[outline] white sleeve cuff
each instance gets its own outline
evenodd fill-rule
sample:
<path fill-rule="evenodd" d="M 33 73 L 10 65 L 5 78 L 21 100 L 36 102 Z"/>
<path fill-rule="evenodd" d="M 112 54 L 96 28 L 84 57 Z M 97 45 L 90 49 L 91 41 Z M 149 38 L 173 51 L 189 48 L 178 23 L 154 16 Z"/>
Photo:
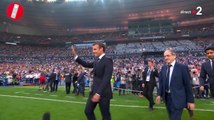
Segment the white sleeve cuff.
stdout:
<path fill-rule="evenodd" d="M 100 96 L 97 92 L 95 95 Z"/>
<path fill-rule="evenodd" d="M 75 56 L 74 59 L 75 60 L 79 57 L 77 56 Z"/>

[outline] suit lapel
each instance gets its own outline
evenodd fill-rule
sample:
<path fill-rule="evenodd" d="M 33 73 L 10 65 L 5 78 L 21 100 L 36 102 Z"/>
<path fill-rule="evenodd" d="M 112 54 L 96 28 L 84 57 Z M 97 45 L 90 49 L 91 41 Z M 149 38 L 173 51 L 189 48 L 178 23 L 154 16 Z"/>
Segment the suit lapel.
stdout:
<path fill-rule="evenodd" d="M 165 92 L 165 85 L 167 77 L 167 66 L 164 66 L 163 72 L 164 74 L 163 81 L 163 85 L 164 87 L 163 86 Z"/>
<path fill-rule="evenodd" d="M 146 67 L 145 71 L 146 75 L 145 73 L 146 77 L 148 72 L 148 67 Z"/>
<path fill-rule="evenodd" d="M 172 74 L 171 78 L 171 82 L 169 83 L 171 84 L 173 80 L 175 75 L 177 72 L 176 73 L 177 67 L 177 63 L 175 63 Z"/>
<path fill-rule="evenodd" d="M 208 74 L 209 72 L 211 76 L 214 74 L 213 69 L 211 65 L 211 63 L 209 59 L 207 63 L 207 64 L 204 66 L 208 68 L 204 68 L 208 71 Z"/>
<path fill-rule="evenodd" d="M 99 63 L 102 62 L 105 57 L 105 55 L 100 59 Z"/>
<path fill-rule="evenodd" d="M 94 64 L 94 71 L 95 73 L 98 66 L 102 61 L 103 63 L 103 60 L 105 56 L 105 54 L 99 61 L 95 61 Z"/>
<path fill-rule="evenodd" d="M 212 68 L 210 60 L 208 60 L 208 66 L 211 71 L 212 71 Z"/>

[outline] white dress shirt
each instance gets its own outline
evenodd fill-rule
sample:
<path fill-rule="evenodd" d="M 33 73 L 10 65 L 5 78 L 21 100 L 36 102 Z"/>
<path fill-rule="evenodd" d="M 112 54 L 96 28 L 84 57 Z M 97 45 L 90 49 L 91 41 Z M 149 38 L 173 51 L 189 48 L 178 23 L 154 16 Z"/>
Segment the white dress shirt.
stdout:
<path fill-rule="evenodd" d="M 171 64 L 172 66 L 171 65 L 170 69 L 169 82 L 169 92 L 170 90 L 171 79 L 174 68 L 176 61 L 175 59 Z"/>
<path fill-rule="evenodd" d="M 211 68 L 213 68 L 213 64 L 214 64 L 212 61 L 212 59 L 210 59 Z"/>

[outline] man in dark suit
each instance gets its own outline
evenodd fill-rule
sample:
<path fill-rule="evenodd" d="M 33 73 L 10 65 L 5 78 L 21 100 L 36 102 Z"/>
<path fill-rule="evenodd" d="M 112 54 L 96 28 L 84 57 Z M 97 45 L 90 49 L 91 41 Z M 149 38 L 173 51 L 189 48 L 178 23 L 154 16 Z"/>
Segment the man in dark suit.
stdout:
<path fill-rule="evenodd" d="M 207 62 L 203 63 L 201 67 L 200 80 L 200 86 L 201 84 L 200 90 L 203 91 L 204 91 L 204 87 L 206 79 L 208 79 L 208 82 L 210 86 L 211 97 L 214 98 L 214 45 L 210 45 L 212 46 L 207 47 L 205 50 L 207 56 L 209 60 Z"/>
<path fill-rule="evenodd" d="M 76 94 L 77 92 L 77 85 L 78 75 L 77 70 L 74 70 L 74 71 L 73 75 L 74 73 L 73 78 L 73 92 L 72 93 Z"/>
<path fill-rule="evenodd" d="M 54 73 L 54 69 L 50 75 L 49 80 L 50 78 L 50 92 L 54 92 L 55 90 L 54 84 L 56 76 L 56 74 Z"/>
<path fill-rule="evenodd" d="M 79 70 L 78 73 L 78 81 L 77 79 L 78 89 L 76 95 L 79 95 L 80 92 L 84 98 L 85 94 L 85 78 L 86 72 L 82 69 L 83 70 Z"/>
<path fill-rule="evenodd" d="M 154 88 L 156 85 L 156 77 L 158 77 L 158 71 L 155 67 L 154 69 L 154 64 L 152 60 L 150 59 L 146 62 L 148 62 L 148 67 L 145 68 L 143 74 L 143 82 L 142 87 L 144 88 L 143 91 L 143 95 L 148 99 L 149 103 L 149 111 L 152 111 L 153 110 L 153 106 L 155 103 L 154 104 L 153 93 Z"/>
<path fill-rule="evenodd" d="M 105 56 L 105 46 L 103 43 L 97 42 L 93 44 L 92 49 L 93 53 L 96 58 L 94 61 L 95 62 L 86 62 L 79 58 L 73 46 L 72 49 L 72 53 L 75 57 L 76 62 L 77 62 L 83 66 L 85 67 L 92 68 L 93 68 L 94 72 L 93 81 L 92 90 L 89 94 L 89 95 L 85 109 L 85 113 L 87 117 L 88 120 L 96 120 L 94 112 L 94 109 L 98 103 L 101 111 L 102 117 L 103 120 L 111 120 L 110 107 L 110 99 L 112 99 L 113 95 L 112 96 L 111 81 L 110 83 L 111 79 L 113 70 L 113 60 Z"/>
<path fill-rule="evenodd" d="M 190 111 L 193 111 L 195 106 L 194 101 L 191 85 L 190 81 L 191 81 L 190 73 L 189 72 L 188 67 L 184 65 L 177 62 L 176 59 L 176 53 L 171 49 L 167 49 L 164 53 L 164 58 L 167 64 L 168 65 L 163 66 L 159 75 L 159 86 L 158 95 L 156 99 L 157 104 L 160 104 L 161 97 L 162 97 L 166 105 L 167 110 L 169 117 L 170 120 L 181 120 L 182 113 L 184 108 L 186 108 Z"/>
<path fill-rule="evenodd" d="M 68 67 L 67 69 L 66 67 L 64 76 L 65 80 L 66 94 L 70 94 L 70 90 L 72 79 L 72 74 L 70 73 Z"/>
<path fill-rule="evenodd" d="M 58 70 L 56 70 L 54 74 L 55 74 L 54 88 L 54 90 L 56 93 L 58 89 L 58 85 L 60 80 L 60 71 Z"/>

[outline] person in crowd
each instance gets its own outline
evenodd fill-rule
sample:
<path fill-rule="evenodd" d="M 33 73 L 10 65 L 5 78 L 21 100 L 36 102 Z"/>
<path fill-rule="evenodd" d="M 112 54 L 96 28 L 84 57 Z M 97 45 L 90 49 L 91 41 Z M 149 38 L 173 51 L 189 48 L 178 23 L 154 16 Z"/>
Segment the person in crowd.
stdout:
<path fill-rule="evenodd" d="M 119 92 L 119 96 L 124 95 L 125 95 L 126 89 L 126 83 L 128 79 L 126 74 L 124 72 L 121 74 L 120 85 Z M 122 95 L 121 93 L 122 91 Z"/>
<path fill-rule="evenodd" d="M 58 86 L 60 79 L 60 74 L 61 76 L 60 70 L 56 69 L 55 73 L 53 73 L 57 76 L 55 76 L 54 87 L 54 92 L 57 92 L 58 88 Z"/>
<path fill-rule="evenodd" d="M 154 88 L 156 85 L 156 77 L 160 77 L 159 76 L 157 68 L 156 69 L 153 61 L 154 60 L 149 59 L 147 62 L 148 66 L 144 69 L 143 76 L 143 80 L 142 87 L 144 88 L 143 91 L 143 96 L 145 96 L 149 102 L 149 111 L 153 111 L 153 105 L 155 104 L 153 98 L 153 94 Z"/>
<path fill-rule="evenodd" d="M 132 75 L 130 69 L 127 74 L 127 83 L 126 84 L 127 94 L 130 94 L 132 89 L 133 89 L 132 82 Z"/>
<path fill-rule="evenodd" d="M 77 85 L 78 75 L 78 71 L 76 70 L 74 70 L 73 81 L 73 92 L 71 93 L 76 94 L 77 93 L 77 89 L 78 89 Z"/>
<path fill-rule="evenodd" d="M 113 74 L 111 80 L 111 86 L 113 92 L 114 90 L 115 80 L 115 76 Z"/>
<path fill-rule="evenodd" d="M 84 69 L 80 69 L 78 72 L 78 78 L 77 83 L 78 89 L 76 95 L 78 96 L 80 92 L 84 98 L 85 94 L 85 81 L 86 77 L 85 79 L 86 71 L 85 73 Z"/>
<path fill-rule="evenodd" d="M 65 84 L 66 94 L 70 94 L 70 90 L 72 81 L 72 75 L 67 67 L 64 71 Z"/>
<path fill-rule="evenodd" d="M 54 85 L 56 78 L 56 72 L 55 74 L 54 69 L 50 75 L 49 80 L 50 78 L 50 92 L 54 92 L 55 90 L 55 85 Z"/>
<path fill-rule="evenodd" d="M 193 95 L 196 99 L 197 98 L 201 97 L 200 88 L 199 90 L 200 87 L 199 74 L 198 74 L 196 69 L 193 69 L 191 72 L 192 83 L 193 89 Z"/>
<path fill-rule="evenodd" d="M 39 85 L 39 90 L 45 90 L 45 83 L 46 77 L 44 72 L 42 72 L 39 78 L 39 82 L 40 86 Z"/>
<path fill-rule="evenodd" d="M 137 82 L 137 87 L 138 89 L 137 90 L 141 92 L 138 92 L 139 97 L 142 93 L 143 91 L 142 83 L 143 81 L 142 74 L 142 70 L 139 68 L 137 68 L 136 76 Z"/>

